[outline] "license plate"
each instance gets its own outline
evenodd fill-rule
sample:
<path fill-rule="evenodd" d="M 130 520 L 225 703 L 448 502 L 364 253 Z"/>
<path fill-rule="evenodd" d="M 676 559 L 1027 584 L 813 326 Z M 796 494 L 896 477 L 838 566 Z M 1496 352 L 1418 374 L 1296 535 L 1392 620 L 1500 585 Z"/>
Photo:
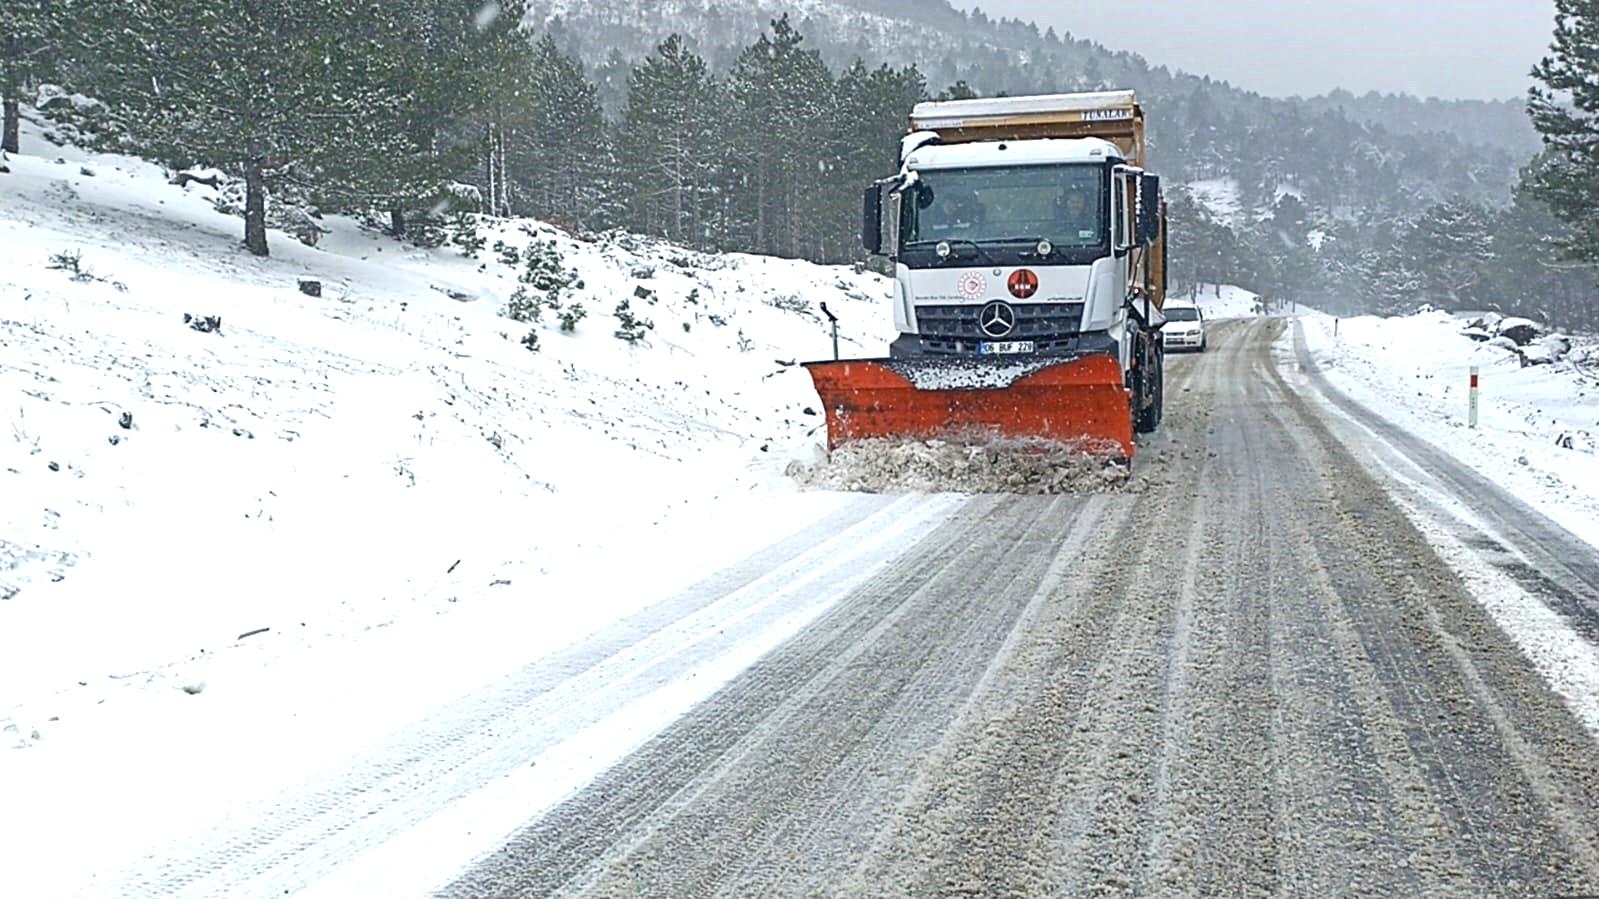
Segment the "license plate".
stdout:
<path fill-rule="evenodd" d="M 980 343 L 978 347 L 979 354 L 1018 354 L 1035 352 L 1035 343 L 1031 341 L 1013 341 L 1011 342 L 990 342 Z"/>

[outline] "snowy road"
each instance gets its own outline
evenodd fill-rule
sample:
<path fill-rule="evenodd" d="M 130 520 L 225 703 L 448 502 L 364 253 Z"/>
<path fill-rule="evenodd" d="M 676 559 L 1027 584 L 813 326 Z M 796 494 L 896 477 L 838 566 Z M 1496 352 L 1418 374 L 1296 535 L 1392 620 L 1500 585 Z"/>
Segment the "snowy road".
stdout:
<path fill-rule="evenodd" d="M 1599 554 L 1481 474 L 1503 454 L 1511 490 L 1593 541 L 1582 450 L 1537 453 L 1534 444 L 1592 419 L 1541 414 L 1560 383 L 1523 384 L 1500 398 L 1493 436 L 1450 458 L 1412 435 L 1445 433 L 1446 388 L 1383 405 L 1472 357 L 1440 344 L 1427 360 L 1378 365 L 1394 334 L 1382 322 L 1341 348 L 1310 342 L 1326 378 L 1278 321 L 1216 324 L 1209 354 L 1174 359 L 1167 426 L 1147 444 L 1125 492 L 1046 498 L 801 493 L 780 472 L 814 457 L 818 425 L 808 378 L 786 360 L 819 357 L 830 345 L 816 301 L 845 314 L 845 345 L 868 355 L 890 338 L 875 275 L 757 257 L 695 253 L 619 234 L 590 244 L 529 221 L 493 221 L 493 237 L 525 249 L 548 239 L 586 282 L 591 322 L 527 354 L 499 311 L 526 271 L 519 262 L 402 246 L 342 219 L 316 250 L 282 240 L 268 263 L 237 255 L 238 222 L 152 164 L 43 146 L 8 160 L 9 217 L 0 217 L 0 287 L 15 299 L 0 324 L 0 380 L 10 437 L 0 451 L 0 896 L 219 897 L 950 895 L 1599 895 Z M 660 327 L 645 345 L 622 344 L 602 322 L 637 291 Z M 221 334 L 183 326 L 188 313 L 226 314 Z M 1255 295 L 1217 287 L 1217 314 Z M 305 274 L 330 285 L 326 299 L 298 293 Z M 88 266 L 85 279 L 59 269 L 69 251 Z"/>
<path fill-rule="evenodd" d="M 1594 546 L 1545 517 L 1501 486 L 1338 391 L 1321 374 L 1306 347 L 1302 330 L 1294 329 L 1294 362 L 1314 382 L 1317 393 L 1354 424 L 1362 444 L 1389 457 L 1388 465 L 1411 469 L 1402 479 L 1420 485 L 1431 495 L 1462 505 L 1475 520 L 1455 529 L 1458 537 L 1493 566 L 1500 569 L 1541 598 L 1585 638 L 1599 645 L 1599 555 Z"/>
<path fill-rule="evenodd" d="M 528 825 L 440 894 L 445 896 L 954 895 L 1567 895 L 1599 892 L 1599 754 L 1580 687 L 1594 656 L 1592 573 L 1530 511 L 1491 496 L 1399 435 L 1357 459 L 1339 439 L 1352 425 L 1278 370 L 1271 353 L 1283 323 L 1261 320 L 1217 326 L 1209 354 L 1174 361 L 1167 424 L 1139 457 L 1143 492 L 1091 497 L 973 499 L 731 682 L 594 781 Z M 1446 550 L 1473 519 L 1485 522 L 1474 548 L 1501 554 L 1511 576 L 1491 603 L 1480 596 L 1485 577 Z M 1503 624 L 1517 599 L 1538 607 L 1550 653 L 1527 650 L 1526 634 Z M 1424 505 L 1455 505 L 1453 535 L 1429 532 L 1415 515 Z"/>

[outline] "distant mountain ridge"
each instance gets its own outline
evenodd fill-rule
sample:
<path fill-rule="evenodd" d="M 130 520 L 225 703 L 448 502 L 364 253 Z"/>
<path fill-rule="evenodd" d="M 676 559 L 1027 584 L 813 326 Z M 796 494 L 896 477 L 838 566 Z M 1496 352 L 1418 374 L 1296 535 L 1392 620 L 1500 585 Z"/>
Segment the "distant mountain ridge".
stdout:
<path fill-rule="evenodd" d="M 556 32 L 564 45 L 595 68 L 617 55 L 630 62 L 646 56 L 670 32 L 688 36 L 715 68 L 726 68 L 738 48 L 749 44 L 778 16 L 786 12 L 835 68 L 860 57 L 870 63 L 917 64 L 935 90 L 964 79 L 983 93 L 1075 89 L 1093 81 L 1135 88 L 1148 95 L 1182 94 L 1204 85 L 1229 103 L 1295 106 L 1308 113 L 1340 112 L 1353 121 L 1399 135 L 1438 135 L 1508 153 L 1522 160 L 1538 152 L 1539 142 L 1520 101 L 1446 101 L 1401 95 L 1339 91 L 1312 98 L 1271 99 L 1198 74 L 1173 72 L 1130 52 L 1110 50 L 1088 39 L 1061 34 L 1053 44 L 1031 24 L 961 12 L 945 0 L 530 0 L 529 19 L 535 27 Z M 1005 77 L 990 64 L 1001 55 L 1026 76 Z"/>
<path fill-rule="evenodd" d="M 1451 100 L 1423 99 L 1408 95 L 1371 92 L 1357 96 L 1347 91 L 1338 90 L 1302 101 L 1313 110 L 1340 109 L 1359 122 L 1381 125 L 1392 132 L 1406 134 L 1453 133 L 1469 143 L 1492 147 L 1529 157 L 1539 152 L 1542 143 L 1528 116 L 1525 100 Z"/>
<path fill-rule="evenodd" d="M 1419 303 L 1411 279 L 1388 275 L 1383 261 L 1403 257 L 1400 246 L 1422 223 L 1450 220 L 1516 225 L 1535 213 L 1510 203 L 1521 173 L 1540 145 L 1519 101 L 1446 101 L 1340 91 L 1316 98 L 1271 98 L 1201 75 L 1177 72 L 1133 54 L 1024 22 L 958 11 L 945 0 L 531 0 L 530 24 L 582 59 L 605 107 L 616 117 L 624 107 L 631 68 L 673 32 L 682 34 L 715 72 L 723 72 L 783 14 L 835 73 L 859 59 L 868 65 L 917 66 L 931 95 L 962 82 L 980 95 L 1013 95 L 1125 88 L 1136 90 L 1148 116 L 1150 165 L 1165 177 L 1170 204 L 1172 279 L 1180 284 L 1236 282 L 1264 294 L 1290 296 L 1334 308 Z M 885 141 L 882 169 L 891 168 L 893 141 Z M 885 121 L 889 135 L 904 124 Z"/>

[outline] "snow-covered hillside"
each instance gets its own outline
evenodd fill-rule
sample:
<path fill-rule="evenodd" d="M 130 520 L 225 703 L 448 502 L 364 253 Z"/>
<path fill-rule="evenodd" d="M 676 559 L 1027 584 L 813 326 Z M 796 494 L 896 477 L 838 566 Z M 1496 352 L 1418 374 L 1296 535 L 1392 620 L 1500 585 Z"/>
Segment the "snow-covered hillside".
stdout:
<path fill-rule="evenodd" d="M 945 4 L 931 4 L 917 16 L 887 15 L 838 0 L 610 0 L 601 4 L 587 0 L 533 0 L 528 5 L 528 23 L 541 31 L 558 18 L 577 33 L 597 38 L 631 57 L 646 54 L 666 35 L 681 32 L 705 47 L 750 43 L 774 20 L 786 14 L 816 39 L 882 49 L 885 57 L 897 62 L 911 58 L 906 45 L 946 52 L 960 48 L 966 35 L 950 34 L 947 26 L 964 21 Z"/>
<path fill-rule="evenodd" d="M 1215 285 L 1205 284 L 1192 291 L 1180 291 L 1173 295 L 1177 300 L 1190 302 L 1198 306 L 1207 320 L 1247 317 L 1261 314 L 1259 294 L 1233 285 Z M 1288 310 L 1267 309 L 1268 313 Z"/>
<path fill-rule="evenodd" d="M 1195 200 L 1212 219 L 1228 227 L 1237 228 L 1248 223 L 1240 196 L 1239 186 L 1235 178 L 1226 177 L 1195 181 L 1185 186 Z"/>
<path fill-rule="evenodd" d="M 832 353 L 818 303 L 825 301 L 844 319 L 846 354 L 881 352 L 888 327 L 875 276 L 769 259 L 698 254 L 617 234 L 586 243 L 530 222 L 501 222 L 484 231 L 490 244 L 551 240 L 587 286 L 576 295 L 590 313 L 570 335 L 546 320 L 537 353 L 519 344 L 529 327 L 500 317 L 520 271 L 486 249 L 470 260 L 455 251 L 410 249 L 339 219 L 317 250 L 275 234 L 271 260 L 249 258 L 237 246 L 238 221 L 213 211 L 207 186 L 172 187 L 156 168 L 125 158 L 86 158 L 41 146 L 9 161 L 0 283 L 7 299 L 0 328 L 7 350 L 0 368 L 8 428 L 0 448 L 5 492 L 0 614 L 30 615 L 67 604 L 113 616 L 146 614 L 117 599 L 150 586 L 137 580 L 159 571 L 161 590 L 194 605 L 168 628 L 173 651 L 118 638 L 115 653 L 133 667 L 157 665 L 204 634 L 221 635 L 273 622 L 309 589 L 341 596 L 334 609 L 314 597 L 316 629 L 362 628 L 393 617 L 396 592 L 424 605 L 515 578 L 506 565 L 550 541 L 581 542 L 583 529 L 614 527 L 609 509 L 665 507 L 694 491 L 689 482 L 767 484 L 781 453 L 820 439 L 807 375 L 791 363 Z M 616 338 L 614 309 L 622 301 L 655 326 L 636 346 Z M 434 577 L 464 554 L 477 557 L 469 579 Z M 324 284 L 320 299 L 300 294 L 296 282 L 309 276 Z M 185 323 L 213 316 L 222 326 L 209 334 Z M 78 258 L 83 275 L 61 269 L 63 254 Z M 81 668 L 57 653 L 51 667 Z"/>
<path fill-rule="evenodd" d="M 0 182 L 0 688 L 0 792 L 11 809 L 55 810 L 8 818 L 0 844 L 30 850 L 32 882 L 10 863 L 5 893 L 47 895 L 51 845 L 98 845 L 105 865 L 163 826 L 305 770 L 602 623 L 705 571 L 727 564 L 838 507 L 838 498 L 801 492 L 781 474 L 789 460 L 814 458 L 825 435 L 807 373 L 794 362 L 832 355 L 821 302 L 842 318 L 845 355 L 881 354 L 892 327 L 877 276 L 768 258 L 705 255 L 620 234 L 579 239 L 530 221 L 484 222 L 487 247 L 470 260 L 454 249 L 414 249 L 338 218 L 315 250 L 274 231 L 271 259 L 254 259 L 239 247 L 240 221 L 214 211 L 210 186 L 174 187 L 154 165 L 53 147 L 29 136 Z M 521 271 L 492 246 L 524 247 L 549 240 L 586 285 L 573 296 L 588 312 L 568 334 L 550 313 L 531 326 L 501 316 Z M 244 741 L 276 760 L 268 773 L 228 770 Z M 619 340 L 618 304 L 652 324 L 638 343 Z M 107 744 L 127 748 L 114 767 L 101 758 Z M 321 281 L 321 297 L 301 293 L 301 279 Z M 536 353 L 521 344 L 530 327 L 540 335 Z"/>
<path fill-rule="evenodd" d="M 1554 363 L 1525 365 L 1516 349 L 1470 338 L 1470 320 L 1435 311 L 1388 318 L 1369 316 L 1341 320 L 1308 311 L 1301 319 L 1307 348 L 1330 383 L 1355 400 L 1480 471 L 1573 532 L 1599 544 L 1599 337 L 1565 337 L 1571 350 Z M 1470 371 L 1475 366 L 1480 374 L 1479 427 L 1471 430 L 1468 423 Z"/>

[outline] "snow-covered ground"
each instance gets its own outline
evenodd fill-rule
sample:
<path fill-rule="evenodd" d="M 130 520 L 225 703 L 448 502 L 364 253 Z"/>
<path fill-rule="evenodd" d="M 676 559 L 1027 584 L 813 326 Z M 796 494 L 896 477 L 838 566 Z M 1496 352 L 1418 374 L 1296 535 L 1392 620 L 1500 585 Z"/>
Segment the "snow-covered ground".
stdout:
<path fill-rule="evenodd" d="M 1205 208 L 1209 215 L 1218 222 L 1229 227 L 1235 227 L 1243 224 L 1245 211 L 1240 196 L 1240 190 L 1237 181 L 1231 178 L 1215 178 L 1191 182 L 1187 186 L 1195 201 Z"/>
<path fill-rule="evenodd" d="M 704 255 L 622 234 L 582 240 L 530 221 L 486 222 L 481 253 L 409 247 L 335 217 L 315 250 L 275 232 L 267 261 L 243 253 L 238 220 L 215 211 L 209 186 L 174 187 L 150 164 L 48 146 L 31 134 L 0 176 L 0 684 L 0 895 L 118 894 L 122 871 L 149 871 L 208 825 L 340 773 L 348 760 L 411 752 L 400 735 L 441 708 L 792 536 L 843 517 L 849 524 L 716 613 L 740 616 L 743 636 L 722 638 L 718 616 L 688 619 L 618 676 L 560 708 L 521 711 L 568 721 L 509 773 L 436 815 L 428 803 L 456 802 L 446 790 L 416 800 L 430 822 L 388 845 L 352 846 L 352 862 L 318 885 L 325 895 L 386 895 L 451 873 L 448 866 L 619 757 L 954 511 L 952 498 L 871 499 L 801 491 L 784 473 L 792 461 L 816 461 L 824 431 L 808 376 L 793 363 L 832 354 L 821 301 L 841 316 L 844 355 L 880 356 L 892 335 L 882 279 L 844 269 L 736 255 Z M 1313 351 L 1336 385 L 1500 478 L 1576 531 L 1599 521 L 1594 378 L 1573 366 L 1521 369 L 1508 353 L 1467 340 L 1442 318 L 1342 321 L 1304 316 Z M 521 325 L 500 315 L 520 272 L 493 244 L 523 248 L 549 240 L 586 285 L 573 296 L 589 313 L 567 334 L 554 319 Z M 1207 285 L 1196 299 L 1209 319 L 1256 315 L 1254 293 Z M 1483 429 L 1462 429 L 1467 364 L 1484 367 Z M 654 325 L 637 344 L 616 338 L 621 301 Z M 785 590 L 820 579 L 825 587 L 790 605 Z M 300 278 L 320 280 L 322 297 L 300 293 Z M 531 328 L 540 335 L 537 353 L 520 343 Z"/>
<path fill-rule="evenodd" d="M 1253 317 L 1260 314 L 1257 308 L 1259 295 L 1238 286 L 1204 284 L 1193 290 L 1182 289 L 1170 295 L 1176 302 L 1190 302 L 1199 307 L 1206 320 L 1217 320 L 1231 318 Z M 1268 312 L 1275 314 L 1290 310 L 1271 308 Z"/>
<path fill-rule="evenodd" d="M 1470 322 L 1438 311 L 1393 318 L 1365 317 L 1338 319 L 1309 311 L 1300 317 L 1308 348 L 1330 383 L 1340 391 L 1489 477 L 1572 532 L 1599 547 L 1599 337 L 1574 337 L 1575 349 L 1564 361 L 1524 367 L 1515 351 L 1474 340 L 1460 333 Z M 1479 427 L 1469 428 L 1469 372 L 1474 365 L 1480 372 Z"/>
<path fill-rule="evenodd" d="M 0 653 L 0 846 L 4 846 L 3 895 L 65 895 L 218 816 L 281 790 L 429 712 L 860 500 L 800 490 L 782 474 L 793 459 L 814 460 L 825 435 L 808 375 L 792 363 L 832 354 L 820 301 L 842 317 L 844 355 L 880 355 L 892 335 L 883 281 L 868 273 L 753 257 L 704 255 L 620 234 L 587 242 L 530 222 L 489 222 L 482 253 L 408 247 L 338 218 L 315 250 L 274 232 L 270 260 L 243 253 L 238 220 L 214 211 L 209 186 L 172 187 L 154 165 L 45 145 L 30 133 L 0 178 Z M 491 248 L 498 241 L 520 248 L 550 240 L 586 284 L 576 295 L 589 314 L 568 334 L 552 318 L 531 327 L 500 316 L 520 272 Z M 880 539 L 912 540 L 954 506 L 936 504 L 897 512 Z M 654 697 L 648 716 L 612 722 L 606 754 L 623 749 L 672 709 Z M 673 701 L 688 702 L 737 670 L 726 661 L 687 672 L 700 678 Z M 616 338 L 620 301 L 654 326 L 638 344 Z M 301 294 L 298 279 L 320 279 L 322 297 Z M 807 620 L 789 614 L 763 640 Z M 532 327 L 541 337 L 537 353 L 519 342 Z M 595 765 L 610 756 L 566 749 Z"/>
<path fill-rule="evenodd" d="M 1522 366 L 1522 355 L 1550 356 L 1552 343 L 1522 348 L 1474 340 L 1462 333 L 1473 320 L 1430 311 L 1404 317 L 1337 319 L 1313 312 L 1303 314 L 1277 345 L 1278 363 L 1294 387 L 1316 400 L 1344 440 L 1360 445 L 1375 474 L 1393 486 L 1389 494 L 1438 553 L 1459 575 L 1498 625 L 1588 730 L 1599 734 L 1599 651 L 1566 600 L 1581 607 L 1582 575 L 1599 555 L 1599 377 L 1591 364 L 1599 357 L 1599 337 L 1572 337 L 1559 343 L 1563 359 L 1549 364 Z M 1469 380 L 1472 367 L 1480 371 L 1479 428 L 1469 428 Z M 1547 526 L 1520 511 L 1516 499 L 1558 525 Z"/>

